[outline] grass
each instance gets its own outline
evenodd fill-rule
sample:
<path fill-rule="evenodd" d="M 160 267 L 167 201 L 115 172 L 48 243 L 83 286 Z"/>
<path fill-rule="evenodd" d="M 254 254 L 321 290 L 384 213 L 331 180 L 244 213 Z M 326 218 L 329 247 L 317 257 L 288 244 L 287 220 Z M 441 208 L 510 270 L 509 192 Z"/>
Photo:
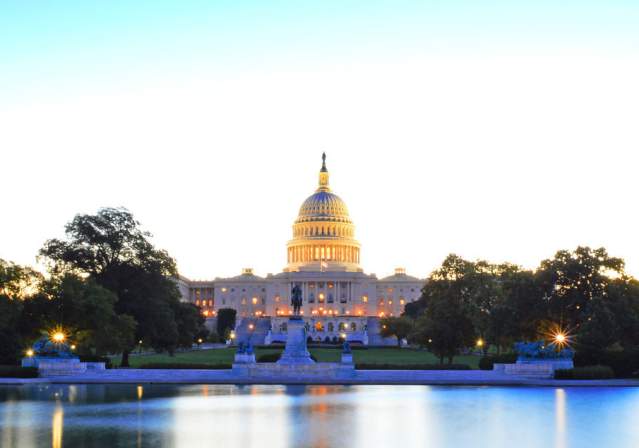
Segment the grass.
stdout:
<path fill-rule="evenodd" d="M 137 355 L 131 354 L 129 360 L 131 367 L 138 367 L 142 365 L 151 363 L 156 365 L 181 363 L 206 365 L 231 364 L 235 353 L 235 348 L 221 348 L 223 349 L 199 350 L 177 353 L 172 357 L 167 354 Z M 353 350 L 354 363 L 369 364 L 380 364 L 404 366 L 435 364 L 439 364 L 439 359 L 429 352 L 422 350 L 407 348 L 400 349 L 399 348 L 372 348 L 360 350 Z M 341 354 L 341 349 L 321 348 L 311 348 L 309 352 L 320 362 L 339 362 Z M 478 369 L 479 356 L 468 355 L 464 356 L 458 356 L 453 359 L 454 364 L 466 364 L 474 369 Z M 272 353 L 280 353 L 282 348 L 255 348 L 256 356 Z M 114 364 L 119 365 L 119 357 L 116 357 Z"/>

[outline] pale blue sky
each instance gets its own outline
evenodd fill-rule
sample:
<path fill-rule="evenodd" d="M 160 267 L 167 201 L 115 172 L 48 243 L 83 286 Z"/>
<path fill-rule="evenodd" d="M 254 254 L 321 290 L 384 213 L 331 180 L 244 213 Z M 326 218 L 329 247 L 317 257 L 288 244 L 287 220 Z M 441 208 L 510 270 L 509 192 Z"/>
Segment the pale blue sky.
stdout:
<path fill-rule="evenodd" d="M 348 204 L 363 246 L 362 264 L 366 271 L 385 274 L 402 265 L 415 275 L 425 276 L 450 252 L 497 261 L 509 260 L 531 267 L 558 249 L 584 244 L 607 246 L 613 254 L 627 258 L 630 272 L 639 275 L 639 228 L 636 169 L 639 149 L 639 1 L 364 1 L 314 2 L 108 1 L 0 1 L 0 152 L 2 156 L 1 188 L 9 193 L 0 225 L 0 257 L 30 264 L 44 239 L 60 235 L 64 224 L 77 212 L 93 212 L 100 206 L 127 206 L 176 258 L 184 275 L 198 277 L 234 274 L 251 265 L 260 273 L 277 272 L 285 265 L 285 246 L 299 205 L 313 190 L 321 151 L 327 150 L 334 189 Z"/>

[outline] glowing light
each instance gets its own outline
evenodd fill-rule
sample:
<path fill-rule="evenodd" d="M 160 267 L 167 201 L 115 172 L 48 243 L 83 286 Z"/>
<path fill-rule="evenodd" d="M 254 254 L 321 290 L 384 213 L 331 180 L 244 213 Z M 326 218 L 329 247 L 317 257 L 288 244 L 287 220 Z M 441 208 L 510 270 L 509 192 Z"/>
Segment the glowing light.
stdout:
<path fill-rule="evenodd" d="M 567 347 L 572 343 L 572 339 L 571 334 L 569 330 L 558 325 L 555 325 L 546 335 L 550 341 L 550 344 L 556 347 L 557 350 L 561 350 Z"/>
<path fill-rule="evenodd" d="M 484 343 L 484 342 L 481 338 L 476 341 L 477 348 L 478 347 L 483 347 Z"/>
<path fill-rule="evenodd" d="M 29 357 L 33 357 L 34 355 L 34 351 L 31 349 L 30 349 L 26 351 L 26 356 Z"/>
<path fill-rule="evenodd" d="M 340 336 L 345 339 L 346 338 L 346 334 L 345 333 L 341 333 Z"/>
<path fill-rule="evenodd" d="M 60 329 L 55 329 L 50 335 L 50 339 L 55 343 L 63 343 L 66 339 L 66 334 Z"/>
<path fill-rule="evenodd" d="M 198 338 L 198 344 L 201 344 L 203 342 L 202 338 Z"/>
<path fill-rule="evenodd" d="M 144 341 L 140 340 L 138 342 L 141 346 L 143 342 Z"/>
<path fill-rule="evenodd" d="M 254 328 L 254 324 L 250 323 L 252 324 L 249 324 L 248 328 L 250 329 L 248 330 L 253 330 Z"/>
<path fill-rule="evenodd" d="M 75 350 L 76 349 L 76 345 L 74 344 L 73 343 L 70 347 L 71 350 Z"/>

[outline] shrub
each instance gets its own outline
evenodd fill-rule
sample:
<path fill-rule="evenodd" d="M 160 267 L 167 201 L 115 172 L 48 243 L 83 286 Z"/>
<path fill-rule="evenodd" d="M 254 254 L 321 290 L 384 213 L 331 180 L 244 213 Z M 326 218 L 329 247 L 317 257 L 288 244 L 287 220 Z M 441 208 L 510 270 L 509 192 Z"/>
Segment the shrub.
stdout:
<path fill-rule="evenodd" d="M 138 368 L 143 369 L 190 369 L 212 370 L 227 369 L 231 369 L 231 364 L 224 363 L 214 364 L 183 363 L 147 363 L 139 366 Z"/>
<path fill-rule="evenodd" d="M 4 366 L 0 366 L 0 377 L 7 378 L 38 378 L 38 369 L 35 367 L 8 366 L 2 365 Z"/>
<path fill-rule="evenodd" d="M 509 353 L 507 354 L 498 355 L 490 356 L 484 356 L 480 359 L 479 364 L 479 368 L 482 370 L 492 370 L 495 363 L 503 363 L 507 364 L 511 363 L 515 363 L 517 359 L 517 354 L 513 353 Z"/>
<path fill-rule="evenodd" d="M 355 368 L 359 370 L 471 370 L 471 366 L 464 364 L 385 364 L 363 363 L 356 363 Z"/>
<path fill-rule="evenodd" d="M 633 348 L 621 351 L 608 351 L 586 350 L 581 350 L 576 353 L 574 360 L 575 367 L 579 367 L 597 365 L 609 366 L 613 371 L 616 378 L 629 378 L 639 376 L 639 348 Z"/>
<path fill-rule="evenodd" d="M 593 366 L 578 367 L 571 369 L 559 369 L 555 371 L 554 379 L 609 379 L 615 377 L 613 370 L 608 366 L 597 365 Z"/>

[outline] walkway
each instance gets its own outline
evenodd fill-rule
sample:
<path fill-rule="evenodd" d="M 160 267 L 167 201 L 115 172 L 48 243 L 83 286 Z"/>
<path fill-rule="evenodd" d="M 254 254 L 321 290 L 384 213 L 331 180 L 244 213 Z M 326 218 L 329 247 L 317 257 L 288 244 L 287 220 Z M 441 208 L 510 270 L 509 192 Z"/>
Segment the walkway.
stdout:
<path fill-rule="evenodd" d="M 513 386 L 548 386 L 553 387 L 576 386 L 628 386 L 639 387 L 639 380 L 633 379 L 605 380 L 561 380 L 520 377 L 501 374 L 492 371 L 472 370 L 468 371 L 414 370 L 364 370 L 356 371 L 353 377 L 338 379 L 303 378 L 279 378 L 275 377 L 257 380 L 239 377 L 230 370 L 191 370 L 147 369 L 113 369 L 102 372 L 82 374 L 84 375 L 28 379 L 0 378 L 0 385 L 39 384 L 99 384 L 109 383 L 132 384 L 158 383 L 163 384 L 360 384 L 381 385 L 385 384 L 398 385 L 490 385 Z"/>

